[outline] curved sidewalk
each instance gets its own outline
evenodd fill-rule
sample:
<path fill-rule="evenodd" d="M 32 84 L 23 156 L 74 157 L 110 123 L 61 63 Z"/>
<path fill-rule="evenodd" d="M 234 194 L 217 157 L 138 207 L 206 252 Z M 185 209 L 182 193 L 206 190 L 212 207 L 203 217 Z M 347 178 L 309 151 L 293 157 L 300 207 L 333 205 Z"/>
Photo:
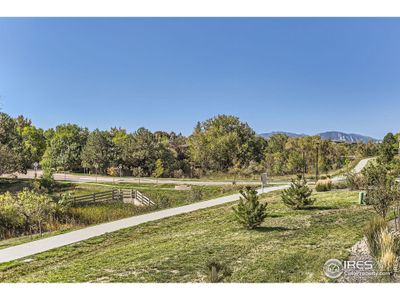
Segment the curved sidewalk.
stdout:
<path fill-rule="evenodd" d="M 7 262 L 36 254 L 67 245 L 82 241 L 111 232 L 145 223 L 148 222 L 195 211 L 231 202 L 237 201 L 241 194 L 234 194 L 214 199 L 163 210 L 110 222 L 92 226 L 86 228 L 55 236 L 38 240 L 7 248 L 0 250 L 0 263 Z M 288 185 L 264 188 L 263 192 L 261 189 L 258 190 L 259 194 L 266 193 L 287 188 Z"/>

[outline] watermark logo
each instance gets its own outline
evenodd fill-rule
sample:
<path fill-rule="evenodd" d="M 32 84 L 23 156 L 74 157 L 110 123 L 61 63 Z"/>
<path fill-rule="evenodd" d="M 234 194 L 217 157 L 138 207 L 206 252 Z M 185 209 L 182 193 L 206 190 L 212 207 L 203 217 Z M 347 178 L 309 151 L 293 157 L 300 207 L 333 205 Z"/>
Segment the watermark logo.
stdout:
<path fill-rule="evenodd" d="M 341 261 L 337 259 L 330 259 L 325 262 L 323 269 L 324 272 L 327 277 L 332 279 L 336 279 L 345 274 L 346 277 L 353 276 L 361 277 L 366 276 L 371 276 L 384 275 L 384 272 L 374 272 L 374 266 L 373 261 L 369 260 L 347 260 Z"/>
<path fill-rule="evenodd" d="M 329 259 L 329 260 L 325 262 L 324 267 L 323 269 L 326 276 L 332 279 L 336 279 L 340 277 L 343 273 L 343 265 L 341 261 L 336 259 Z"/>

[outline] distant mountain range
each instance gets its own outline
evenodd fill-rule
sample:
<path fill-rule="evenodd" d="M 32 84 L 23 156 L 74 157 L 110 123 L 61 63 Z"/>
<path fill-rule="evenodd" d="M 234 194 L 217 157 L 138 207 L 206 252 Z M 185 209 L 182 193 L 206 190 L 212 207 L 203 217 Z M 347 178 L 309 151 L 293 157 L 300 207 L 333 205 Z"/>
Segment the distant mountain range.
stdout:
<path fill-rule="evenodd" d="M 329 140 L 336 141 L 352 143 L 361 142 L 366 143 L 369 141 L 378 142 L 379 140 L 368 136 L 364 136 L 359 134 L 347 133 L 340 132 L 336 131 L 327 131 L 329 132 L 325 132 L 316 134 L 316 135 L 321 137 L 321 139 L 325 140 Z M 267 133 L 262 133 L 259 135 L 265 138 L 269 138 L 271 135 L 278 134 L 284 134 L 290 137 L 301 137 L 308 136 L 305 134 L 300 134 L 288 132 L 279 131 L 276 131 Z"/>

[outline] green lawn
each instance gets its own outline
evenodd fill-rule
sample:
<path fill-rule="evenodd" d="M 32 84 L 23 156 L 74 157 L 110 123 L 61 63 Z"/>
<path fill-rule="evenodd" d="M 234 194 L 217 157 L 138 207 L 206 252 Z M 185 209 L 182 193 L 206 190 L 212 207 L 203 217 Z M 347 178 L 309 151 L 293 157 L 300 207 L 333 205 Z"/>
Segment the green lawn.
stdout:
<path fill-rule="evenodd" d="M 348 249 L 362 237 L 362 228 L 373 213 L 370 208 L 357 205 L 357 192 L 341 191 L 324 193 L 318 193 L 315 208 L 301 211 L 291 211 L 281 204 L 278 192 L 268 194 L 263 197 L 268 203 L 269 216 L 258 230 L 248 231 L 239 226 L 233 218 L 231 208 L 233 203 L 152 222 L 95 238 L 73 245 L 63 247 L 34 256 L 32 262 L 26 263 L 20 260 L 0 265 L 0 282 L 202 282 L 207 281 L 206 263 L 212 260 L 225 264 L 231 271 L 231 275 L 224 278 L 224 282 L 323 282 L 328 281 L 321 271 L 326 259 L 335 258 L 342 259 L 348 257 Z"/>
<path fill-rule="evenodd" d="M 201 189 L 201 193 L 195 199 L 190 190 L 174 190 L 175 185 L 167 184 L 107 184 L 98 184 L 94 183 L 80 184 L 64 182 L 59 182 L 57 190 L 51 194 L 56 197 L 61 193 L 70 192 L 74 195 L 79 195 L 105 191 L 114 188 L 130 188 L 139 190 L 156 202 L 160 196 L 168 198 L 168 205 L 161 205 L 149 207 L 136 206 L 132 204 L 117 201 L 98 203 L 89 205 L 77 206 L 70 208 L 68 215 L 71 221 L 65 224 L 55 224 L 57 228 L 50 228 L 51 232 L 46 232 L 42 235 L 38 234 L 15 237 L 4 240 L 0 240 L 0 249 L 18 245 L 27 242 L 63 233 L 67 230 L 72 230 L 87 226 L 116 220 L 154 211 L 188 204 L 199 201 L 207 200 L 238 192 L 242 186 L 237 185 L 233 186 L 208 186 L 192 187 L 196 189 Z M 25 180 L 14 180 L 7 182 L 3 182 L 4 187 L 15 192 L 29 187 L 29 181 Z"/>

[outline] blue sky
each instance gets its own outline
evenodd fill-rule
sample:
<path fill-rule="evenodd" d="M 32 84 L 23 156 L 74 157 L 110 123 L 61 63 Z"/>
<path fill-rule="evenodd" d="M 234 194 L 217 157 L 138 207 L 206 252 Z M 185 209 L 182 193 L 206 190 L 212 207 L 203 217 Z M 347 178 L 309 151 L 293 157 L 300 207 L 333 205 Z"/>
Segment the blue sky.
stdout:
<path fill-rule="evenodd" d="M 311 134 L 328 130 L 337 130 L 364 134 L 379 138 L 389 131 L 399 131 L 400 89 L 400 19 L 332 18 L 103 18 L 72 18 L 22 19 L 0 18 L 0 109 L 14 116 L 23 114 L 31 118 L 36 125 L 45 128 L 52 127 L 60 123 L 71 122 L 90 128 L 108 129 L 112 126 L 120 126 L 132 131 L 142 126 L 154 130 L 172 130 L 189 135 L 197 122 L 219 114 L 234 114 L 250 124 L 258 133 L 279 130 Z"/>

